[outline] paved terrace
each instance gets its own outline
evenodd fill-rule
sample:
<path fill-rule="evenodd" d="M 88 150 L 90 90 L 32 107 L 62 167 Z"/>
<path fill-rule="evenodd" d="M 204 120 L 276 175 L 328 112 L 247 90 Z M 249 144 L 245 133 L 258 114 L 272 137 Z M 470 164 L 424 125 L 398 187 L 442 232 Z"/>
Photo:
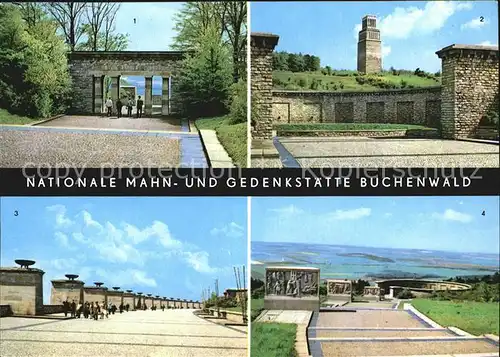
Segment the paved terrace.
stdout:
<path fill-rule="evenodd" d="M 364 306 L 360 307 L 355 304 L 349 304 L 339 309 L 323 310 L 313 315 L 308 330 L 308 338 L 311 357 L 394 356 L 473 357 L 487 357 L 499 355 L 499 347 L 497 342 L 486 338 L 469 335 L 460 335 L 456 332 L 436 324 L 431 320 L 417 312 L 387 308 L 373 307 Z"/>
<path fill-rule="evenodd" d="M 97 167 L 138 166 L 159 167 L 207 167 L 207 161 L 198 134 L 189 132 L 189 124 L 172 120 L 152 119 L 113 119 L 97 117 L 81 117 L 65 116 L 36 126 L 16 126 L 8 125 L 0 126 L 0 167 L 22 167 L 26 164 L 52 166 L 64 164 L 79 167 Z M 174 128 L 174 131 L 168 131 L 169 128 Z"/>
<path fill-rule="evenodd" d="M 499 167 L 499 145 L 481 142 L 426 139 L 384 139 L 355 137 L 325 138 L 288 137 L 273 139 L 280 155 L 281 163 L 286 167 L 425 167 Z M 281 167 L 280 162 L 276 160 L 261 160 L 252 160 L 252 167 Z"/>
<path fill-rule="evenodd" d="M 204 357 L 216 356 L 221 357 L 247 357 L 248 335 L 240 330 L 215 324 L 194 315 L 192 310 L 179 310 L 137 311 L 112 315 L 107 319 L 95 321 L 87 319 L 53 320 L 30 318 L 17 318 L 13 317 L 1 318 L 1 330 L 0 349 L 2 356 L 16 357 L 35 356 L 39 357 L 54 356 L 121 356 Z"/>

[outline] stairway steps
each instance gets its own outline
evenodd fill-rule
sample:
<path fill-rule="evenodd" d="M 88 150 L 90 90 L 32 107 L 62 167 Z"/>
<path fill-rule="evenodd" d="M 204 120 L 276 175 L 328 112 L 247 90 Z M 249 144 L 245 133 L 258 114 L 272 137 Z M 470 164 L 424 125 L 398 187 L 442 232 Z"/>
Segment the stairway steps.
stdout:
<path fill-rule="evenodd" d="M 389 329 L 385 330 L 327 330 L 319 329 L 321 330 L 309 331 L 309 336 L 319 338 L 329 338 L 327 337 L 336 338 L 362 337 L 373 338 L 378 337 L 382 338 L 389 337 L 401 338 L 410 337 L 427 337 L 431 338 L 436 337 L 451 337 L 456 336 L 453 332 L 443 329 L 434 329 L 412 330 L 406 330 L 402 329 L 398 330 L 393 330 Z"/>

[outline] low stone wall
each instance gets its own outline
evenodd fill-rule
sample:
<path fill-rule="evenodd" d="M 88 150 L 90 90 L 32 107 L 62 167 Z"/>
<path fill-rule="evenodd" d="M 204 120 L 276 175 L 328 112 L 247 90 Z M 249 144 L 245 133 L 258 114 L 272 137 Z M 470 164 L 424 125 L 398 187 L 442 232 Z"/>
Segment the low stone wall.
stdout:
<path fill-rule="evenodd" d="M 63 305 L 45 305 L 43 306 L 44 314 L 51 314 L 62 313 L 64 312 L 63 307 Z"/>
<path fill-rule="evenodd" d="M 273 124 L 282 123 L 326 123 L 330 122 L 341 123 L 386 123 L 417 124 L 438 128 L 441 117 L 441 87 L 429 87 L 428 88 L 393 90 L 370 92 L 329 92 L 307 91 L 273 91 L 273 99 L 272 110 Z"/>
<path fill-rule="evenodd" d="M 439 132 L 437 129 L 433 130 L 423 130 L 413 129 L 409 130 L 405 129 L 397 130 L 341 130 L 337 131 L 329 130 L 283 130 L 277 129 L 277 136 L 282 137 L 349 137 L 353 136 L 368 137 L 398 137 L 421 138 L 439 138 Z"/>
<path fill-rule="evenodd" d="M 481 126 L 479 127 L 478 127 L 475 134 L 475 138 L 487 140 L 499 140 L 499 129 L 495 127 L 487 127 Z"/>
<path fill-rule="evenodd" d="M 0 317 L 5 317 L 14 315 L 10 305 L 0 305 Z"/>

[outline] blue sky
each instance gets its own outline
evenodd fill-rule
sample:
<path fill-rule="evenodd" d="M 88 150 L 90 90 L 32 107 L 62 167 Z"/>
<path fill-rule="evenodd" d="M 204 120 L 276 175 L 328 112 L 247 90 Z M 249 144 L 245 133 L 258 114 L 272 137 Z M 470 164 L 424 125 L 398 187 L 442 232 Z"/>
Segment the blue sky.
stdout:
<path fill-rule="evenodd" d="M 252 198 L 251 233 L 253 241 L 331 244 L 373 247 L 382 247 L 482 253 L 499 253 L 499 197 L 441 197 L 294 197 Z"/>
<path fill-rule="evenodd" d="M 49 302 L 51 280 L 64 278 L 64 274 L 75 273 L 90 286 L 95 281 L 103 281 L 107 287 L 118 286 L 140 292 L 170 297 L 200 300 L 202 289 L 210 288 L 214 290 L 214 279 L 219 278 L 219 290 L 236 287 L 233 266 L 241 266 L 247 263 L 247 198 L 159 198 L 138 198 L 132 197 L 96 198 L 82 197 L 78 198 L 2 198 L 0 207 L 1 217 L 1 266 L 15 266 L 14 259 L 32 259 L 37 262 L 35 266 L 45 271 L 44 280 L 44 301 Z"/>
<path fill-rule="evenodd" d="M 251 32 L 270 32 L 281 36 L 276 51 L 300 52 L 320 56 L 322 66 L 330 65 L 333 69 L 356 69 L 356 59 L 358 35 L 362 17 L 369 14 L 377 16 L 377 26 L 381 31 L 383 59 L 383 67 L 387 69 L 392 66 L 398 69 L 421 69 L 433 72 L 440 70 L 442 64 L 434 52 L 451 44 L 473 44 L 498 45 L 498 13 L 496 1 L 473 1 L 469 2 L 449 1 L 422 1 L 318 2 L 255 2 L 251 4 Z"/>

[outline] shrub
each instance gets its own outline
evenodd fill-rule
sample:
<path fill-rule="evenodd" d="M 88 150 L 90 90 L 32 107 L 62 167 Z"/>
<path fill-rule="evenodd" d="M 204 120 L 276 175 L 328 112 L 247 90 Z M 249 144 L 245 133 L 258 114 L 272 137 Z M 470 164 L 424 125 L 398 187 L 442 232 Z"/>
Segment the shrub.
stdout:
<path fill-rule="evenodd" d="M 411 291 L 407 289 L 403 289 L 402 291 L 397 294 L 396 298 L 401 299 L 409 299 L 414 298 L 414 296 Z"/>
<path fill-rule="evenodd" d="M 247 85 L 246 81 L 240 79 L 237 83 L 234 83 L 231 87 L 231 92 L 230 115 L 230 124 L 235 124 L 247 122 Z"/>
<path fill-rule="evenodd" d="M 344 85 L 341 81 L 339 84 L 340 89 L 343 89 L 344 87 Z"/>
<path fill-rule="evenodd" d="M 304 78 L 300 78 L 298 82 L 298 85 L 303 88 L 306 88 L 307 86 L 307 82 Z"/>
<path fill-rule="evenodd" d="M 407 86 L 407 82 L 405 80 L 401 80 L 400 84 L 401 82 L 401 88 L 405 88 Z"/>

